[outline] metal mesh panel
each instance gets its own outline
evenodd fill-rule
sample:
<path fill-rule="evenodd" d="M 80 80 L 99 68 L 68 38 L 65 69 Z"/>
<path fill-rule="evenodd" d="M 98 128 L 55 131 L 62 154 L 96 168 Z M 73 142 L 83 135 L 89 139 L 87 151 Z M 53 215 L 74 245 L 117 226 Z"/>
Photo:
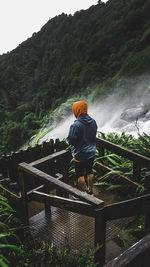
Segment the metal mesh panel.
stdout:
<path fill-rule="evenodd" d="M 85 252 L 87 248 L 94 248 L 95 222 L 94 218 L 68 211 L 53 207 L 51 207 L 51 213 L 47 216 L 45 216 L 44 205 L 37 202 L 32 201 L 29 205 L 29 215 L 33 217 L 30 218 L 30 227 L 33 237 L 38 239 L 43 240 L 48 243 L 53 243 L 55 247 L 59 248 L 63 248 L 65 246 L 70 247 L 71 251 L 79 250 Z M 106 257 L 107 261 L 112 259 L 117 256 L 131 246 L 131 242 L 128 236 L 124 230 L 128 223 L 133 220 L 133 216 L 129 218 L 123 218 L 115 220 L 108 221 L 106 225 Z M 96 197 L 100 196 L 97 191 Z M 51 193 L 55 195 L 55 190 Z M 113 202 L 112 199 L 111 197 L 111 202 Z M 102 199 L 102 193 L 101 196 Z"/>
<path fill-rule="evenodd" d="M 30 218 L 30 226 L 31 232 L 34 238 L 38 238 L 48 243 L 53 243 L 55 247 L 62 248 L 66 246 L 70 247 L 72 251 L 79 249 L 84 251 L 88 248 L 94 248 L 94 218 L 72 212 L 53 207 L 51 207 L 51 214 L 45 217 L 45 212 L 44 210 Z M 109 254 L 110 247 L 112 242 L 117 244 L 119 253 L 118 255 L 126 249 L 131 245 L 126 234 L 123 230 L 132 218 L 125 218 L 121 219 L 113 220 L 107 222 L 106 235 L 106 254 Z"/>
<path fill-rule="evenodd" d="M 52 242 L 56 247 L 62 248 L 65 246 L 69 246 L 72 251 L 79 249 L 85 250 L 85 249 L 90 247 L 93 248 L 94 246 L 94 219 L 90 217 L 72 212 L 70 212 L 57 208 L 52 207 L 51 213 L 49 216 L 45 216 L 45 211 L 40 212 L 40 213 L 30 218 L 30 226 L 31 232 L 34 238 L 38 238 L 47 242 L 50 243 Z"/>

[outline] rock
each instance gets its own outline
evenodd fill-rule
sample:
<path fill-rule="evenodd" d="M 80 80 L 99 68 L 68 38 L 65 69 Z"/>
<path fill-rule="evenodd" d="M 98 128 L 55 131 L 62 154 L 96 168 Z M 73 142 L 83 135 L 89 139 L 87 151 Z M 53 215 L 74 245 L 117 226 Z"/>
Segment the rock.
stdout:
<path fill-rule="evenodd" d="M 150 119 L 150 111 L 148 111 L 145 115 L 146 119 Z"/>
<path fill-rule="evenodd" d="M 108 240 L 106 243 L 106 257 L 107 261 L 109 261 L 116 257 L 122 253 L 122 248 L 117 244 L 116 243 L 114 240 Z"/>
<path fill-rule="evenodd" d="M 138 107 L 126 109 L 124 112 L 123 111 L 120 117 L 121 119 L 126 121 L 128 122 L 132 122 L 142 117 L 146 114 L 148 113 L 148 111 L 146 107 L 142 106 Z"/>
<path fill-rule="evenodd" d="M 130 236 L 123 230 L 120 230 L 118 227 L 118 235 L 114 236 L 112 239 L 108 240 L 106 240 L 106 258 L 107 262 L 108 262 L 118 256 L 131 246 L 133 243 Z"/>

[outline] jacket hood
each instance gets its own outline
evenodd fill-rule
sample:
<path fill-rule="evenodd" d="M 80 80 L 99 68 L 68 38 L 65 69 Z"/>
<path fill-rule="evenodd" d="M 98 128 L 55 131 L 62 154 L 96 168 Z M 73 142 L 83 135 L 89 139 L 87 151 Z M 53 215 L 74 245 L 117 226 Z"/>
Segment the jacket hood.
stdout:
<path fill-rule="evenodd" d="M 87 125 L 85 124 L 90 124 L 94 121 L 93 120 L 88 114 L 81 114 L 81 116 L 76 120 L 79 121 L 84 124 Z"/>
<path fill-rule="evenodd" d="M 79 118 L 81 114 L 87 114 L 87 103 L 84 101 L 78 101 L 74 103 L 72 109 L 75 117 L 78 118 Z"/>

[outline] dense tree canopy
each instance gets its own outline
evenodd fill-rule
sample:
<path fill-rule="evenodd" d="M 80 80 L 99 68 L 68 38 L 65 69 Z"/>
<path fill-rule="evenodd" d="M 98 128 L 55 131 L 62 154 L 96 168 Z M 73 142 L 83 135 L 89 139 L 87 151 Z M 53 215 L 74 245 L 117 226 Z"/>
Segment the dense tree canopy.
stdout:
<path fill-rule="evenodd" d="M 41 121 L 44 115 L 69 97 L 81 92 L 86 94 L 86 88 L 94 84 L 100 84 L 109 79 L 113 79 L 116 75 L 123 76 L 138 74 L 148 73 L 150 69 L 150 0 L 110 0 L 105 4 L 98 0 L 98 5 L 92 6 L 86 10 L 80 10 L 73 15 L 62 14 L 51 19 L 45 24 L 39 32 L 33 33 L 32 37 L 28 39 L 11 52 L 0 56 L 0 124 L 0 133 L 1 137 L 0 146 L 1 152 L 7 152 L 15 148 L 23 142 L 37 130 L 41 125 Z M 99 90 L 99 94 L 103 91 Z M 15 135 L 16 140 L 13 139 Z"/>

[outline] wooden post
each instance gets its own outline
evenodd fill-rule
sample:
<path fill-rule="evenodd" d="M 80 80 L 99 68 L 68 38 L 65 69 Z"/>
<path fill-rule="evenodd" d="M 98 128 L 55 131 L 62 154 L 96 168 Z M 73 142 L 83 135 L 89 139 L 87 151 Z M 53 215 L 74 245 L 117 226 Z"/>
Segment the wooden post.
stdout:
<path fill-rule="evenodd" d="M 60 151 L 62 149 L 60 147 L 61 143 L 60 145 L 60 140 L 58 138 L 55 140 L 55 144 L 54 144 L 56 151 Z"/>
<path fill-rule="evenodd" d="M 67 155 L 65 154 L 60 157 L 62 158 L 58 158 L 56 162 L 56 170 L 60 172 L 63 176 L 63 182 L 67 183 L 68 185 L 68 177 L 69 163 L 71 159 L 70 155 L 68 153 Z M 66 192 L 60 190 L 56 190 L 56 195 L 58 196 L 62 196 L 68 198 L 69 198 L 69 194 Z"/>
<path fill-rule="evenodd" d="M 52 139 L 50 139 L 49 144 L 49 154 L 50 154 L 54 153 L 54 140 Z"/>
<path fill-rule="evenodd" d="M 146 172 L 144 184 L 146 192 L 146 193 L 150 193 L 150 171 L 149 171 L 147 172 Z"/>
<path fill-rule="evenodd" d="M 49 143 L 43 143 L 43 146 L 45 146 L 45 155 L 46 153 L 47 155 L 49 150 L 49 155 L 50 154 L 54 152 L 54 142 L 52 138 Z M 49 174 L 53 175 L 55 174 L 55 162 L 53 161 L 51 162 L 47 162 L 46 165 L 46 169 L 47 173 L 51 173 Z M 48 216 L 51 214 L 51 205 L 47 202 L 45 202 L 45 215 Z M 48 191 L 50 191 L 48 187 L 48 185 L 44 185 L 44 192 L 48 194 L 51 193 Z M 47 150 L 48 148 L 48 152 Z"/>
<path fill-rule="evenodd" d="M 51 207 L 49 203 L 45 202 L 44 205 L 45 203 L 45 214 L 47 217 L 51 215 Z M 45 191 L 47 190 L 43 190 Z M 45 192 L 45 193 L 46 193 L 47 192 Z M 49 193 L 49 192 L 48 191 L 48 193 Z"/>
<path fill-rule="evenodd" d="M 9 178 L 10 178 L 12 182 L 18 182 L 18 163 L 19 153 L 17 152 L 13 153 L 12 152 L 11 158 L 10 156 L 8 162 L 8 166 Z"/>
<path fill-rule="evenodd" d="M 21 193 L 22 200 L 23 216 L 23 221 L 25 225 L 29 225 L 29 221 L 28 208 L 27 192 L 25 187 L 25 183 L 24 179 L 25 179 L 24 173 L 23 171 L 19 169 L 19 178 Z"/>
<path fill-rule="evenodd" d="M 104 147 L 99 145 L 98 148 L 99 153 L 99 157 L 103 157 L 104 155 Z M 101 160 L 99 161 L 103 163 L 104 160 L 103 159 L 99 159 Z"/>
<path fill-rule="evenodd" d="M 96 211 L 95 220 L 95 247 L 97 248 L 98 245 L 98 248 L 95 254 L 95 262 L 99 264 L 95 266 L 102 267 L 105 263 L 105 245 L 106 227 L 106 221 L 105 221 L 103 209 L 102 210 Z"/>
<path fill-rule="evenodd" d="M 48 216 L 51 214 L 51 207 L 49 203 L 45 201 L 44 203 L 45 207 L 45 215 Z M 44 192 L 48 194 L 50 193 L 50 187 L 49 189 L 48 184 L 45 184 L 44 187 Z M 48 163 L 49 162 L 45 162 L 43 166 L 46 166 Z M 46 169 L 45 167 L 44 169 Z"/>
<path fill-rule="evenodd" d="M 50 146 L 49 142 L 45 142 L 47 141 L 43 142 L 43 155 L 46 156 L 50 154 Z"/>
<path fill-rule="evenodd" d="M 69 180 L 68 182 L 68 178 L 69 166 L 70 158 L 68 154 L 66 158 L 66 156 L 62 157 L 64 158 L 64 176 L 63 181 L 68 184 Z M 64 197 L 69 198 L 69 193 L 65 192 L 64 195 Z"/>
<path fill-rule="evenodd" d="M 61 158 L 62 159 L 57 159 L 56 165 L 57 171 L 60 171 L 58 172 L 63 173 L 64 179 L 63 177 L 63 181 L 66 180 L 66 177 L 62 166 L 66 165 L 65 164 L 65 162 L 62 163 L 63 159 L 63 155 Z M 59 139 L 56 139 L 55 142 L 55 146 L 54 144 L 56 151 L 60 151 L 62 149 L 62 145 Z M 63 196 L 68 197 L 68 193 L 67 192 L 65 193 L 60 190 L 61 189 L 56 189 L 56 195 L 59 196 Z"/>
<path fill-rule="evenodd" d="M 8 159 L 10 157 L 6 157 L 4 154 L 1 158 L 0 162 L 1 164 L 0 163 L 1 170 L 0 171 L 5 179 L 6 178 L 8 177 L 8 172 L 7 167 L 8 163 L 7 165 Z"/>
<path fill-rule="evenodd" d="M 139 163 L 134 161 L 133 164 L 133 177 L 136 182 L 139 182 L 140 181 L 140 177 L 141 167 Z"/>
<path fill-rule="evenodd" d="M 145 228 L 150 228 L 150 212 L 149 205 L 146 205 L 145 208 L 146 209 L 145 216 Z M 146 173 L 144 187 L 145 185 L 146 191 L 146 193 L 150 193 L 150 171 Z"/>
<path fill-rule="evenodd" d="M 97 147 L 99 152 L 99 157 L 103 157 L 105 152 L 104 146 L 99 144 L 98 145 Z M 104 173 L 102 169 L 100 167 L 99 170 L 99 175 L 102 176 L 104 175 Z M 103 164 L 104 163 L 104 159 L 99 159 L 99 162 Z"/>
<path fill-rule="evenodd" d="M 21 154 L 20 152 L 16 152 L 15 155 L 14 170 L 14 174 L 15 180 L 18 184 L 19 182 L 19 178 L 18 169 L 18 165 L 21 161 L 22 163 Z"/>
<path fill-rule="evenodd" d="M 61 168 L 62 162 L 61 164 L 61 159 L 57 159 L 56 161 L 55 159 L 55 164 L 53 161 L 53 163 L 55 167 L 53 173 L 51 171 L 52 176 L 56 177 L 54 176 L 57 176 L 56 173 L 57 172 L 59 172 Z M 64 195 L 61 189 L 56 188 L 56 196 L 60 196 L 60 197 L 64 196 Z M 59 167 L 58 169 L 58 165 L 59 163 Z M 63 175 L 64 177 L 64 174 Z"/>

